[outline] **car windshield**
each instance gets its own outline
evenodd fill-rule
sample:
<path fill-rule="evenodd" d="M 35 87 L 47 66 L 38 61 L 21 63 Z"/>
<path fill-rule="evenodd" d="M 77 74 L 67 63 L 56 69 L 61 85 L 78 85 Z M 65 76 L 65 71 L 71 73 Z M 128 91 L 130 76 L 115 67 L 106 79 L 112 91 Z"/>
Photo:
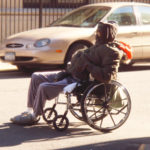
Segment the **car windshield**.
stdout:
<path fill-rule="evenodd" d="M 101 6 L 97 7 L 95 6 L 91 7 L 92 6 L 88 7 L 84 7 L 78 10 L 68 14 L 63 17 L 59 19 L 50 26 L 61 26 L 78 27 L 94 27 L 105 15 L 109 12 L 111 8 L 109 7 L 99 7 Z"/>

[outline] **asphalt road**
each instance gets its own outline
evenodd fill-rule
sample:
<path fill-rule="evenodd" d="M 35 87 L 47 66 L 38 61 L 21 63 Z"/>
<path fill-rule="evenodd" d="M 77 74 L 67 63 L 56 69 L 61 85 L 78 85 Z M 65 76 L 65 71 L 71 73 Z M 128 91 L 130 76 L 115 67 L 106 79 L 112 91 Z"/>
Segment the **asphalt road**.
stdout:
<path fill-rule="evenodd" d="M 150 64 L 142 64 L 136 65 L 130 68 L 124 69 L 119 72 L 118 77 L 119 81 L 127 88 L 130 94 L 132 102 L 132 109 L 129 118 L 123 126 L 109 133 L 102 133 L 98 131 L 91 129 L 89 126 L 78 120 L 69 114 L 68 116 L 70 123 L 69 129 L 63 132 L 59 132 L 50 127 L 41 119 L 39 124 L 34 126 L 19 126 L 11 124 L 9 118 L 25 110 L 28 88 L 30 81 L 30 74 L 27 74 L 20 72 L 13 66 L 2 64 L 0 67 L 0 150 L 55 150 L 57 149 L 62 150 L 150 150 L 150 85 Z M 1 66 L 5 66 L 2 70 Z"/>

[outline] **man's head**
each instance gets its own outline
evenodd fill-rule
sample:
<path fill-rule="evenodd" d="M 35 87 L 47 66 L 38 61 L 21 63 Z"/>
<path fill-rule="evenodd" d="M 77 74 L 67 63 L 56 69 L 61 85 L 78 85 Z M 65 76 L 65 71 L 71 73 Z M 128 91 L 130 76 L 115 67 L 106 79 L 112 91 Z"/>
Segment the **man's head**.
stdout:
<path fill-rule="evenodd" d="M 115 22 L 111 22 L 107 23 L 99 22 L 98 27 L 96 33 L 96 43 L 99 44 L 107 44 L 105 43 L 113 42 L 116 36 L 117 32 L 117 27 L 118 27 L 116 23 Z"/>

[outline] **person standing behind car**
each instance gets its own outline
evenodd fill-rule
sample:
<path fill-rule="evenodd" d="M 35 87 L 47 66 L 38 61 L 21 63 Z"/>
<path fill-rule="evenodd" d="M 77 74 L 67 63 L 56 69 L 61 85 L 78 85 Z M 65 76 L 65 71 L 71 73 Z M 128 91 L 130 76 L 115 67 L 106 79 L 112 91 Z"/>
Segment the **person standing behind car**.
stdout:
<path fill-rule="evenodd" d="M 24 112 L 12 118 L 11 119 L 12 122 L 16 124 L 23 125 L 31 125 L 37 123 L 38 117 L 43 114 L 43 109 L 47 100 L 50 100 L 56 97 L 59 93 L 63 91 L 63 88 L 67 85 L 71 83 L 90 80 L 89 79 L 90 74 L 95 80 L 106 83 L 113 79 L 115 80 L 117 75 L 118 70 L 120 61 L 123 55 L 123 51 L 117 48 L 117 42 L 115 42 L 115 38 L 117 33 L 117 24 L 99 22 L 98 27 L 96 33 L 96 41 L 95 45 L 83 51 L 78 52 L 71 60 L 71 64 L 67 67 L 66 71 L 60 72 L 56 74 L 54 74 L 50 72 L 45 72 L 33 73 L 32 76 L 29 88 L 27 106 L 29 111 Z M 33 112 L 30 111 L 32 110 Z"/>

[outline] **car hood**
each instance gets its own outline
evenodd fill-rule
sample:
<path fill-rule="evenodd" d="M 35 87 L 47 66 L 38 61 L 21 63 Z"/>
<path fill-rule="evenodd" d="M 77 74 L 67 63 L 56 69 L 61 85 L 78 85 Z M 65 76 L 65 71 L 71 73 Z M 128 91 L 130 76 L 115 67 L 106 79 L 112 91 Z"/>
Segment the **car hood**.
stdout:
<path fill-rule="evenodd" d="M 12 41 L 16 40 L 21 41 L 19 40 L 33 41 L 45 38 L 54 39 L 72 38 L 83 37 L 87 37 L 92 35 L 95 29 L 93 28 L 85 28 L 69 27 L 48 27 L 46 28 L 36 29 L 23 32 L 19 33 L 16 34 L 9 37 L 8 38 L 7 40 Z"/>

